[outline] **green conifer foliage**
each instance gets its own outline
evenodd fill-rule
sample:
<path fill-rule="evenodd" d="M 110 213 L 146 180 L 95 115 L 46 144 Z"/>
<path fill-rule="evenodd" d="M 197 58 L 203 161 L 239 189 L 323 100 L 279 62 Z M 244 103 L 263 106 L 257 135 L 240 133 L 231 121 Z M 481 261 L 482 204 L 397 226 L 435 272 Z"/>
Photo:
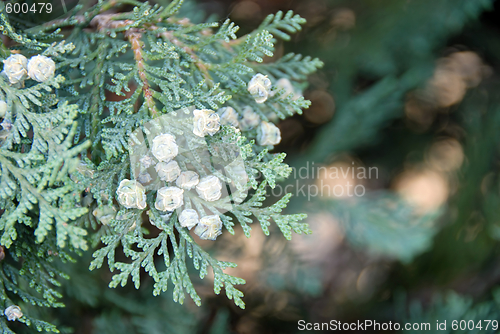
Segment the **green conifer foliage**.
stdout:
<path fill-rule="evenodd" d="M 234 224 L 240 224 L 246 236 L 250 237 L 250 224 L 257 219 L 265 234 L 269 234 L 269 226 L 273 220 L 288 240 L 293 233 L 310 233 L 303 214 L 281 215 L 290 198 L 288 194 L 270 206 L 263 205 L 268 189 L 288 176 L 291 170 L 284 162 L 285 154 L 269 152 L 280 131 L 271 124 L 306 109 L 310 103 L 302 97 L 297 86 L 323 64 L 319 60 L 290 53 L 275 62 L 264 62 L 264 58 L 272 56 L 276 37 L 287 41 L 306 21 L 292 12 L 269 15 L 253 33 L 237 37 L 238 27 L 230 21 L 195 24 L 177 15 L 183 1 L 175 0 L 164 7 L 128 0 L 124 1 L 101 1 L 93 7 L 84 10 L 78 6 L 65 18 L 30 27 L 12 23 L 2 2 L 0 6 L 0 23 L 8 44 L 2 46 L 2 61 L 14 54 L 21 54 L 28 58 L 42 54 L 41 65 L 34 70 L 35 59 L 30 58 L 26 75 L 16 83 L 9 81 L 5 66 L 0 81 L 0 99 L 7 104 L 0 135 L 0 241 L 7 255 L 1 266 L 1 309 L 26 303 L 47 307 L 59 307 L 58 277 L 67 275 L 52 267 L 53 259 L 72 260 L 69 254 L 94 248 L 91 270 L 99 268 L 106 262 L 113 275 L 109 287 L 124 286 L 130 277 L 138 289 L 142 269 L 154 279 L 154 295 L 164 292 L 172 284 L 174 300 L 183 303 L 186 293 L 200 306 L 201 300 L 194 288 L 187 268 L 194 265 L 203 279 L 211 266 L 214 274 L 214 290 L 218 295 L 224 287 L 228 298 L 244 309 L 243 294 L 235 286 L 246 282 L 223 272 L 236 264 L 214 259 L 179 222 L 179 213 L 158 210 L 156 188 L 145 186 L 145 204 L 132 207 L 117 197 L 123 180 L 134 180 L 133 150 L 131 134 L 138 129 L 148 133 L 147 124 L 153 124 L 166 115 L 185 113 L 187 119 L 166 125 L 167 131 L 176 132 L 177 138 L 193 127 L 193 109 L 219 111 L 223 107 L 231 107 L 236 113 L 239 129 L 221 120 L 220 130 L 202 138 L 211 157 L 224 156 L 220 151 L 222 143 L 230 143 L 239 151 L 250 190 L 245 200 L 229 206 L 227 198 L 197 202 L 196 210 L 219 217 L 224 227 L 221 232 L 234 234 Z M 58 331 L 54 326 L 24 314 L 16 319 L 39 330 Z M 270 79 L 257 91 L 248 85 L 258 72 Z M 210 166 L 208 170 L 230 185 L 232 180 Z M 293 82 L 291 90 L 277 83 L 280 78 Z M 4 332 L 10 332 L 7 317 L 0 317 Z M 51 61 L 55 64 L 55 75 L 50 75 Z"/>

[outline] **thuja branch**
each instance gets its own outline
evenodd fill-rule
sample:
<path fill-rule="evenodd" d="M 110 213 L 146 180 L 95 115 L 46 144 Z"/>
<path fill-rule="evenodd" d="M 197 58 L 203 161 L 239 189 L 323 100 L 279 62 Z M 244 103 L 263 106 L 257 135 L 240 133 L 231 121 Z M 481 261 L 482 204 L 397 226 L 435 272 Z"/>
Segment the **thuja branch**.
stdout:
<path fill-rule="evenodd" d="M 186 265 L 190 258 L 200 277 L 206 277 L 207 269 L 213 268 L 215 294 L 224 291 L 239 307 L 244 307 L 242 292 L 234 288 L 246 281 L 225 273 L 225 269 L 237 265 L 215 259 L 197 243 L 201 240 L 217 241 L 218 236 L 224 233 L 234 234 L 233 226 L 239 223 L 249 238 L 253 214 L 266 234 L 270 234 L 269 221 L 274 220 L 286 238 L 291 238 L 292 232 L 309 233 L 307 225 L 300 222 L 305 215 L 281 215 L 289 199 L 285 197 L 270 207 L 264 204 L 269 186 L 287 176 L 284 155 L 273 157 L 268 151 L 281 142 L 281 133 L 273 114 L 283 118 L 310 106 L 301 96 L 307 76 L 322 65 L 318 59 L 285 57 L 277 66 L 269 63 L 256 66 L 274 52 L 274 38 L 284 38 L 299 29 L 303 21 L 291 12 L 269 17 L 255 32 L 237 39 L 238 27 L 231 21 L 195 24 L 184 18 L 174 17 L 183 0 L 174 0 L 165 8 L 131 0 L 100 1 L 84 14 L 50 22 L 31 31 L 28 39 L 9 25 L 8 34 L 15 52 L 5 48 L 4 76 L 0 76 L 0 96 L 5 124 L 16 130 L 9 134 L 6 143 L 13 143 L 0 158 L 0 188 L 3 232 L 14 247 L 21 241 L 14 234 L 28 225 L 35 229 L 32 238 L 46 245 L 57 245 L 59 255 L 68 243 L 75 249 L 86 249 L 84 226 L 91 227 L 92 239 L 102 241 L 103 247 L 94 251 L 90 269 L 101 267 L 106 259 L 110 271 L 119 270 L 111 285 L 126 284 L 130 275 L 138 288 L 142 266 L 155 281 L 154 294 L 166 291 L 168 280 L 174 284 L 174 301 L 183 302 L 186 292 L 199 306 L 201 302 Z M 155 239 L 144 233 L 146 213 L 150 223 L 162 231 Z M 163 256 L 166 268 L 156 268 L 156 255 Z M 123 253 L 132 263 L 117 261 L 115 255 Z M 131 12 L 119 12 L 126 3 L 136 6 Z M 29 68 L 37 58 L 42 68 Z M 40 56 L 32 53 L 36 48 L 43 49 Z M 61 120 L 68 120 L 68 114 L 73 121 L 57 125 Z M 49 106 L 62 106 L 49 113 Z M 124 98 L 115 99 L 112 93 Z"/>

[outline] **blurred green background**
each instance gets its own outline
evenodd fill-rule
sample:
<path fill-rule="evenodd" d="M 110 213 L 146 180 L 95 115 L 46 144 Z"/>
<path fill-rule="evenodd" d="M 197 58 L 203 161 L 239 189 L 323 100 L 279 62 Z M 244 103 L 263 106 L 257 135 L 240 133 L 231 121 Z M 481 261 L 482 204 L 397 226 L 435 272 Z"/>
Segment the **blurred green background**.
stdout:
<path fill-rule="evenodd" d="M 278 42 L 275 59 L 289 51 L 317 57 L 325 62 L 324 68 L 310 77 L 310 85 L 304 88 L 303 95 L 312 101 L 311 109 L 279 123 L 284 138 L 276 150 L 288 152 L 287 161 L 296 171 L 276 192 L 286 189 L 294 194 L 293 211 L 308 213 L 313 235 L 294 236 L 292 242 L 286 242 L 279 232 L 267 237 L 258 229 L 254 229 L 249 240 L 238 230 L 236 236 L 223 235 L 217 243 L 207 243 L 206 247 L 221 259 L 239 263 L 230 273 L 248 280 L 244 287 L 246 310 L 240 310 L 223 296 L 214 296 L 210 282 L 198 281 L 203 306 L 199 308 L 189 301 L 183 306 L 172 303 L 170 292 L 152 298 L 150 279 L 146 274 L 140 292 L 132 288 L 106 289 L 110 276 L 106 269 L 89 274 L 87 270 L 90 254 L 73 265 L 72 279 L 65 283 L 66 307 L 53 315 L 60 326 L 76 333 L 301 333 L 297 321 L 315 322 L 373 320 L 384 322 L 430 322 L 434 333 L 436 320 L 448 322 L 447 332 L 488 333 L 494 327 L 452 331 L 452 320 L 500 320 L 500 242 L 500 185 L 499 181 L 500 103 L 499 67 L 500 63 L 500 3 L 487 0 L 374 0 L 340 1 L 199 0 L 185 3 L 182 13 L 196 22 L 229 17 L 241 27 L 240 35 L 256 28 L 268 14 L 291 9 L 307 19 L 304 29 L 288 42 Z M 355 186 L 361 196 L 347 194 L 347 189 Z M 374 171 L 370 177 L 357 173 L 370 168 Z"/>

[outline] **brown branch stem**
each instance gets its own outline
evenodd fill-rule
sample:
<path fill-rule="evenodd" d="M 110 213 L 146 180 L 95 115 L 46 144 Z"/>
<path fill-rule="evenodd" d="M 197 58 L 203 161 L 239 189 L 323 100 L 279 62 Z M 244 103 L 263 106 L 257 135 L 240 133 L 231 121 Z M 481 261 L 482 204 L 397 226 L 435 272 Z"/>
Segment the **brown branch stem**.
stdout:
<path fill-rule="evenodd" d="M 137 66 L 139 77 L 142 83 L 142 88 L 144 97 L 147 105 L 150 111 L 151 116 L 154 118 L 158 115 L 158 113 L 155 102 L 153 98 L 153 93 L 148 82 L 144 64 L 144 60 L 142 52 L 143 44 L 141 40 L 142 34 L 138 32 L 134 31 L 128 31 L 125 35 L 128 39 L 131 44 L 131 49 L 132 49 Z"/>

